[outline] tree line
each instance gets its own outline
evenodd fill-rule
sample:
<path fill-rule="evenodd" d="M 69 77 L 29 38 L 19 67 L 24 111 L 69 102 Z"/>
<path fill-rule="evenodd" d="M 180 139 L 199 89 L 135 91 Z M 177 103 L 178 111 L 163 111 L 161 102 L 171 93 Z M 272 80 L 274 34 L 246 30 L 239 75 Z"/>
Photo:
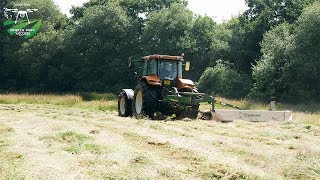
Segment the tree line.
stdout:
<path fill-rule="evenodd" d="M 320 3 L 316 0 L 245 0 L 248 8 L 245 12 L 223 23 L 218 24 L 211 17 L 196 15 L 187 8 L 188 1 L 182 0 L 146 0 L 142 1 L 122 0 L 92 0 L 79 7 L 71 8 L 72 17 L 68 18 L 60 13 L 57 6 L 50 0 L 5 0 L 0 3 L 0 8 L 11 7 L 18 3 L 34 5 L 38 10 L 32 17 L 44 20 L 39 34 L 28 40 L 17 37 L 8 37 L 2 23 L 6 19 L 1 12 L 0 39 L 0 90 L 5 91 L 59 92 L 84 92 L 88 91 L 107 92 L 117 92 L 123 88 L 132 88 L 136 82 L 133 75 L 133 70 L 127 66 L 128 57 L 137 58 L 151 54 L 164 54 L 177 55 L 184 53 L 186 59 L 191 61 L 192 66 L 191 71 L 185 73 L 185 77 L 197 82 L 199 89 L 204 92 L 217 94 L 229 98 L 250 98 L 255 100 L 268 101 L 272 100 L 292 102 L 305 101 L 320 102 L 320 29 Z"/>

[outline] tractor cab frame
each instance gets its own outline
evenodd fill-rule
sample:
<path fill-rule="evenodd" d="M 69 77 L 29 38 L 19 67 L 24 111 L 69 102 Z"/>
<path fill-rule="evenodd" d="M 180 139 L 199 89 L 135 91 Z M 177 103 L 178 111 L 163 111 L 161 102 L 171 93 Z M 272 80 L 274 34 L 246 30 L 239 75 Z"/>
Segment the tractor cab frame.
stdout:
<path fill-rule="evenodd" d="M 154 86 L 171 87 L 175 87 L 179 90 L 188 91 L 192 92 L 195 88 L 195 84 L 191 80 L 183 79 L 183 68 L 184 56 L 178 56 L 158 55 L 147 56 L 143 57 L 143 70 L 142 74 L 143 76 L 140 81 Z M 190 62 L 185 63 L 186 70 L 189 70 Z"/>

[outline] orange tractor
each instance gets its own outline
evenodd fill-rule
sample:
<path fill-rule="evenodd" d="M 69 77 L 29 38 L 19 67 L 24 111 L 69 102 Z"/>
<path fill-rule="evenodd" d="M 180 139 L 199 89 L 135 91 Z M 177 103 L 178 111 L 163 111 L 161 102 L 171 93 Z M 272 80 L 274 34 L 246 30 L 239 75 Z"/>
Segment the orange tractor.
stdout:
<path fill-rule="evenodd" d="M 192 80 L 187 79 L 183 79 L 183 66 L 185 66 L 185 70 L 188 71 L 190 67 L 190 62 L 184 63 L 184 55 L 179 56 L 157 55 L 146 56 L 142 58 L 142 70 L 142 76 L 134 90 L 130 89 L 123 89 L 119 96 L 118 103 L 118 108 L 119 116 L 126 117 L 133 115 L 136 118 L 140 118 L 144 116 L 148 116 L 152 119 L 157 113 L 166 116 L 171 116 L 175 114 L 177 118 L 183 118 L 187 117 L 192 119 L 197 118 L 198 115 L 200 102 L 208 102 L 214 104 L 214 98 L 203 93 L 199 93 Z M 129 67 L 133 61 L 129 59 Z"/>
<path fill-rule="evenodd" d="M 265 121 L 286 121 L 292 119 L 292 111 L 284 111 L 242 110 L 237 106 L 218 101 L 212 96 L 207 95 L 203 93 L 199 93 L 193 82 L 188 79 L 183 79 L 183 66 L 185 66 L 185 70 L 188 71 L 190 67 L 190 62 L 184 63 L 184 58 L 183 54 L 180 56 L 156 55 L 147 56 L 137 62 L 142 62 L 142 76 L 139 80 L 135 90 L 129 89 L 123 89 L 119 96 L 118 103 L 118 111 L 120 116 L 124 117 L 133 116 L 138 119 L 148 115 L 150 118 L 171 116 L 175 114 L 177 119 L 181 119 L 187 117 L 193 119 L 197 118 L 199 111 L 199 106 L 201 102 L 209 102 L 212 106 L 211 111 L 203 112 L 202 119 L 209 119 L 228 122 L 239 119 L 256 122 Z M 239 110 L 215 110 L 215 106 L 216 104 L 220 106 L 226 106 Z M 129 67 L 133 61 L 129 60 Z"/>

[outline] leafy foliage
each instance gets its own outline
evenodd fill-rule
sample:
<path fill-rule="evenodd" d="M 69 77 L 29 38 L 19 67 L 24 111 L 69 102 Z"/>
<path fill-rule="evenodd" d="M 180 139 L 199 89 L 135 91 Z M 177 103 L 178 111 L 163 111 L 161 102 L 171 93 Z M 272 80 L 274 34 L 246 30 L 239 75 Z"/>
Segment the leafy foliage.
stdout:
<path fill-rule="evenodd" d="M 3 23 L 5 20 L 4 13 L 2 13 L 3 8 L 7 6 L 8 2 L 9 1 L 5 0 L 0 2 L 0 65 L 0 89 L 3 88 L 3 79 L 5 79 L 5 71 L 6 69 L 4 65 L 4 58 L 5 44 L 6 40 L 5 35 L 5 29 L 3 25 Z"/>
<path fill-rule="evenodd" d="M 284 80 L 287 84 L 288 88 L 286 96 L 287 100 L 304 101 L 320 101 L 320 84 L 319 80 L 320 74 L 320 64 L 319 60 L 320 50 L 320 18 L 320 2 L 318 1 L 312 5 L 305 10 L 297 22 L 297 26 L 294 31 L 293 40 L 292 46 L 289 46 L 290 50 L 290 63 L 284 67 Z"/>
<path fill-rule="evenodd" d="M 262 59 L 254 68 L 253 76 L 255 81 L 251 96 L 256 97 L 262 100 L 267 100 L 271 99 L 291 101 L 319 101 L 320 97 L 319 76 L 320 71 L 319 56 L 320 31 L 318 27 L 320 24 L 319 18 L 320 12 L 320 5 L 318 1 L 305 10 L 297 22 L 297 26 L 292 30 L 292 26 L 285 24 L 278 26 L 266 34 L 262 44 L 263 48 L 262 49 L 263 55 Z"/>
<path fill-rule="evenodd" d="M 218 61 L 216 66 L 214 67 L 210 67 L 204 72 L 199 81 L 198 86 L 200 90 L 206 93 L 211 94 L 216 94 L 224 97 L 231 98 L 241 98 L 247 95 L 250 90 L 250 83 L 251 85 L 249 78 L 245 75 L 239 73 L 233 69 L 231 68 L 231 64 L 226 63 L 222 63 L 222 61 Z"/>
<path fill-rule="evenodd" d="M 284 65 L 285 67 L 288 62 L 289 58 L 289 54 L 288 45 L 291 41 L 290 32 L 290 25 L 285 23 L 276 27 L 265 34 L 262 44 L 262 51 L 263 55 L 260 61 L 253 68 L 253 78 L 255 81 L 254 86 L 250 95 L 253 98 L 257 98 L 261 100 L 267 101 L 272 100 L 279 100 L 285 91 L 286 88 L 284 80 L 282 78 Z"/>
<path fill-rule="evenodd" d="M 296 21 L 304 8 L 316 0 L 246 0 L 248 8 L 239 18 L 239 21 L 233 21 L 231 27 L 233 31 L 233 35 L 230 44 L 232 44 L 230 48 L 231 52 L 230 55 L 234 57 L 229 58 L 231 62 L 235 63 L 236 67 L 242 71 L 246 72 L 251 75 L 251 65 L 256 63 L 256 62 L 261 56 L 261 48 L 260 44 L 263 38 L 263 35 L 274 27 L 285 22 L 292 23 Z"/>
<path fill-rule="evenodd" d="M 249 8 L 245 13 L 245 16 L 251 20 L 268 19 L 268 21 L 267 21 L 271 26 L 279 24 L 286 22 L 291 23 L 295 22 L 301 14 L 303 9 L 308 5 L 316 1 L 314 0 L 246 0 L 246 2 Z"/>
<path fill-rule="evenodd" d="M 185 6 L 178 4 L 173 4 L 170 9 L 166 8 L 152 13 L 149 15 L 147 24 L 144 30 L 142 37 L 143 50 L 144 54 L 174 54 L 181 53 L 190 48 L 190 40 L 189 33 L 192 27 L 192 20 L 193 18 L 191 10 L 187 10 Z"/>
<path fill-rule="evenodd" d="M 60 76 L 67 75 L 62 72 L 55 74 L 54 72 L 56 67 L 60 65 L 60 61 L 62 57 L 63 53 L 63 49 L 65 48 L 62 36 L 61 36 L 63 32 L 50 31 L 52 32 L 43 33 L 30 40 L 28 43 L 24 43 L 23 46 L 17 54 L 19 58 L 20 56 L 19 63 L 22 67 L 20 70 L 26 79 L 24 80 L 27 82 L 26 87 L 30 89 L 35 90 L 45 91 L 48 89 L 50 89 L 58 91 L 59 89 L 66 90 L 63 84 L 65 78 Z"/>
<path fill-rule="evenodd" d="M 106 91 L 114 92 L 129 84 L 130 76 L 120 78 L 120 75 L 124 72 L 128 72 L 126 60 L 135 50 L 134 44 L 131 43 L 130 32 L 135 29 L 131 25 L 130 20 L 125 11 L 120 7 L 112 3 L 110 3 L 104 6 L 95 6 L 85 9 L 85 16 L 81 18 L 79 23 L 65 40 L 66 47 L 71 47 L 65 51 L 65 55 L 62 59 L 61 65 L 52 70 L 52 77 L 56 77 L 56 81 L 69 77 L 61 82 L 65 82 L 62 87 L 65 87 L 65 90 L 80 91 Z"/>
<path fill-rule="evenodd" d="M 190 35 L 192 41 L 191 48 L 188 52 L 187 57 L 189 57 L 192 62 L 192 70 L 190 73 L 189 77 L 193 79 L 199 79 L 201 75 L 206 68 L 211 65 L 215 65 L 217 59 L 223 59 L 226 52 L 228 51 L 229 45 L 227 41 L 229 40 L 231 32 L 229 31 L 221 25 L 217 25 L 210 17 L 206 16 L 197 16 L 194 20 Z"/>
<path fill-rule="evenodd" d="M 37 36 L 29 40 L 25 40 L 17 37 L 8 37 L 2 24 L 4 20 L 3 13 L 0 13 L 0 89 L 6 91 L 17 90 L 65 92 L 70 91 L 80 91 L 117 92 L 123 88 L 134 88 L 135 79 L 127 65 L 127 58 L 153 54 L 163 54 L 178 55 L 182 52 L 186 54 L 185 59 L 191 61 L 191 71 L 185 73 L 184 77 L 197 81 L 200 77 L 199 84 L 200 89 L 208 93 L 214 93 L 231 98 L 243 98 L 248 94 L 253 79 L 253 84 L 249 97 L 265 101 L 273 100 L 282 101 L 320 101 L 320 95 L 319 78 L 320 74 L 319 53 L 320 35 L 319 28 L 319 2 L 315 0 L 245 0 L 249 8 L 244 13 L 222 24 L 218 24 L 211 18 L 207 16 L 195 16 L 187 7 L 187 0 L 91 0 L 80 7 L 73 7 L 71 11 L 73 17 L 69 19 L 60 13 L 57 7 L 52 0 L 5 0 L 0 2 L 1 11 L 5 7 L 13 7 L 11 2 L 26 4 L 30 4 L 39 11 L 32 13 L 33 18 L 43 19 L 43 24 Z"/>

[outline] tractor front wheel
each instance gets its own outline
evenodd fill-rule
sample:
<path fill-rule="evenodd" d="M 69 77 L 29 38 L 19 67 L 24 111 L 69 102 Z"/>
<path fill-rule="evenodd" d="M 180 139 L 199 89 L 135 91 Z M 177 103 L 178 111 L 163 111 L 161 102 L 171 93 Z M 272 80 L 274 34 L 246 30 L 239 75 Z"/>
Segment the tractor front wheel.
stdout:
<path fill-rule="evenodd" d="M 148 116 L 151 118 L 152 118 L 157 109 L 159 97 L 159 94 L 157 88 L 146 84 L 145 83 L 141 83 L 139 84 L 138 84 L 134 92 L 134 96 L 132 106 L 133 114 L 135 118 L 139 119 L 143 117 L 144 116 Z"/>
<path fill-rule="evenodd" d="M 118 100 L 118 112 L 119 116 L 123 117 L 127 117 L 132 115 L 132 107 L 131 109 L 132 104 L 132 100 L 129 99 L 124 91 L 120 93 Z"/>

